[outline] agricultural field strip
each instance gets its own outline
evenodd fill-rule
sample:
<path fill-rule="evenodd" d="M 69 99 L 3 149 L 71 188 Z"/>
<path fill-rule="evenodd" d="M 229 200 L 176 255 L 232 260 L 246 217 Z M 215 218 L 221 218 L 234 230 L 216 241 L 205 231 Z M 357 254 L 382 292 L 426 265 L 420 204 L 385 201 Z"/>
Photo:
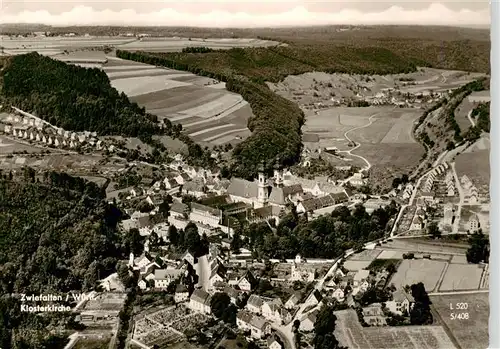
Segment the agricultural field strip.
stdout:
<path fill-rule="evenodd" d="M 141 95 L 130 98 L 135 102 L 144 106 L 156 115 L 159 113 L 167 115 L 191 108 L 195 106 L 200 106 L 212 100 L 220 97 L 226 93 L 223 91 L 206 91 L 202 88 L 191 85 L 173 89 L 153 92 L 148 94 Z"/>
<path fill-rule="evenodd" d="M 152 68 L 153 69 L 132 70 L 122 71 L 106 72 L 106 73 L 110 79 L 122 78 L 146 76 L 150 76 L 154 74 L 161 75 L 166 78 L 170 78 L 182 76 L 192 76 L 192 74 L 185 74 L 181 73 L 177 74 L 174 72 L 162 69 Z"/>
<path fill-rule="evenodd" d="M 230 115 L 243 107 L 248 104 L 247 102 L 242 100 L 238 102 L 234 105 L 220 113 L 214 114 L 214 116 L 209 116 L 204 120 L 202 120 L 183 125 L 184 128 L 188 128 L 194 126 L 209 122 L 222 119 Z M 202 117 L 204 116 L 200 116 L 198 117 Z"/>
<path fill-rule="evenodd" d="M 218 138 L 215 140 L 209 141 L 213 144 L 216 145 L 220 145 L 228 143 L 234 140 L 234 136 L 229 136 L 227 135 L 220 138 Z M 244 137 L 248 137 L 250 133 L 251 132 L 247 129 L 243 130 L 248 132 L 246 133 L 249 133 Z M 237 130 L 233 131 L 236 132 Z M 240 130 L 239 132 L 241 132 Z"/>
<path fill-rule="evenodd" d="M 218 134 L 218 135 L 206 138 L 207 139 L 203 139 L 204 142 L 210 142 L 215 140 L 224 138 L 230 140 L 234 138 L 232 136 L 228 137 L 223 137 L 232 133 L 240 132 L 248 130 L 247 128 L 239 128 L 241 129 L 236 129 L 223 132 Z"/>
<path fill-rule="evenodd" d="M 413 137 L 412 132 L 412 127 L 414 122 L 417 118 L 417 116 L 409 114 L 403 114 L 396 122 L 381 141 L 381 143 L 417 143 Z"/>
<path fill-rule="evenodd" d="M 103 71 L 107 74 L 111 73 L 115 71 L 121 71 L 121 70 L 125 71 L 129 70 L 132 71 L 136 70 L 153 69 L 157 69 L 156 67 L 149 65 L 144 65 L 125 65 L 109 66 L 105 65 L 102 67 Z M 168 69 L 163 69 L 166 70 Z"/>
<path fill-rule="evenodd" d="M 111 85 L 119 91 L 125 93 L 127 96 L 132 97 L 158 91 L 170 89 L 177 87 L 184 86 L 189 86 L 192 84 L 177 81 L 173 80 L 169 80 L 163 76 L 159 76 L 155 77 L 151 77 L 145 80 L 143 77 L 137 77 L 124 79 L 112 80 Z"/>
<path fill-rule="evenodd" d="M 206 133 L 224 128 L 236 126 L 235 124 L 225 124 L 221 125 L 199 131 L 193 133 L 189 133 L 189 136 L 195 137 L 196 136 Z"/>
<path fill-rule="evenodd" d="M 180 114 L 184 114 L 186 117 L 178 117 L 169 119 L 172 121 L 176 121 L 181 120 L 188 117 L 197 116 L 203 118 L 210 118 L 211 116 L 215 116 L 237 105 L 243 101 L 242 97 L 238 95 L 229 94 L 225 94 L 217 99 L 200 106 L 177 112 Z M 187 127 L 190 125 L 184 125 Z M 244 104 L 240 105 L 243 106 Z"/>
<path fill-rule="evenodd" d="M 482 268 L 476 265 L 460 264 L 450 264 L 447 269 L 443 279 L 438 289 L 441 292 L 451 291 L 470 290 L 476 290 L 480 289 L 481 278 L 482 278 L 484 268 Z"/>

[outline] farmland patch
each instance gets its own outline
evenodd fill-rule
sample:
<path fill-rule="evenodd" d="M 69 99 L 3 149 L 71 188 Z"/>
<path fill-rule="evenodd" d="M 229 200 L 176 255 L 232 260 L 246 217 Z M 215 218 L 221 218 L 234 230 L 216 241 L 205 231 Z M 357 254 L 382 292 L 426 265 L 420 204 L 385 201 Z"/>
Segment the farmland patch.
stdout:
<path fill-rule="evenodd" d="M 390 283 L 394 283 L 396 287 L 403 287 L 407 285 L 411 285 L 419 282 L 423 282 L 428 293 L 435 290 L 439 279 L 445 267 L 446 262 L 437 261 L 422 259 L 419 260 L 403 260 L 400 265 L 397 271 L 391 279 Z"/>
<path fill-rule="evenodd" d="M 450 264 L 447 269 L 444 277 L 439 288 L 439 291 L 444 292 L 449 291 L 453 291 L 470 290 L 479 289 L 479 286 L 483 272 L 484 268 L 485 267 L 477 265 L 459 264 Z"/>
<path fill-rule="evenodd" d="M 171 89 L 176 87 L 185 86 L 189 86 L 190 84 L 172 80 L 169 79 L 165 76 L 158 76 L 154 77 L 137 77 L 122 79 L 112 80 L 111 85 L 120 92 L 124 93 L 128 96 L 135 96 L 163 90 Z"/>
<path fill-rule="evenodd" d="M 463 349 L 475 348 L 480 349 L 485 349 L 488 347 L 489 337 L 488 329 L 489 319 L 489 293 L 475 293 L 473 294 L 442 295 L 430 296 L 433 308 L 437 311 L 442 321 L 449 330 L 453 336 Z M 450 310 L 450 304 L 454 305 L 455 309 L 457 303 L 466 303 L 467 307 L 468 319 L 461 320 L 457 319 L 451 320 L 451 312 L 458 313 L 462 312 L 459 310 Z"/>
<path fill-rule="evenodd" d="M 335 329 L 335 336 L 342 346 L 352 349 L 393 349 L 397 348 L 414 349 L 452 349 L 456 348 L 441 326 L 409 326 L 387 327 L 371 327 L 366 328 L 361 326 L 355 311 L 353 309 L 334 312 L 337 318 Z"/>
<path fill-rule="evenodd" d="M 347 270 L 352 271 L 356 271 L 364 269 L 365 269 L 372 263 L 369 261 L 355 261 L 349 260 L 345 262 L 344 261 L 344 266 Z"/>
<path fill-rule="evenodd" d="M 377 250 L 373 249 L 375 250 L 363 250 L 362 252 L 353 254 L 349 259 L 349 260 L 354 261 L 368 261 L 370 262 L 377 258 L 381 253 L 381 250 Z"/>

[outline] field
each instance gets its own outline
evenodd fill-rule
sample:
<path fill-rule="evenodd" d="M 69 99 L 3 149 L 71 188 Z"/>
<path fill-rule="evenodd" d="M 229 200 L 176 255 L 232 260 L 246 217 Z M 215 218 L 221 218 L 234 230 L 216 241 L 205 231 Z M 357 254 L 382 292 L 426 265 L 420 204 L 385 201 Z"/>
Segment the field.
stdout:
<path fill-rule="evenodd" d="M 335 336 L 341 345 L 345 346 L 351 349 L 392 349 L 396 348 L 415 349 L 451 349 L 456 348 L 441 326 L 412 326 L 369 328 L 365 328 L 360 325 L 356 314 L 354 310 L 335 311 L 337 318 L 335 329 Z"/>
<path fill-rule="evenodd" d="M 183 127 L 184 132 L 197 142 L 203 144 L 219 145 L 229 143 L 236 144 L 250 135 L 247 125 L 247 119 L 253 115 L 248 103 L 241 96 L 222 89 L 212 88 L 217 81 L 192 74 L 170 69 L 157 68 L 149 65 L 143 65 L 115 58 L 101 67 L 110 77 L 113 87 L 124 93 L 133 101 L 146 108 L 148 112 L 158 116 L 159 120 L 168 119 L 175 124 L 180 123 Z"/>
<path fill-rule="evenodd" d="M 80 337 L 72 348 L 73 349 L 107 349 L 109 346 L 110 340 L 109 338 L 105 339 L 82 338 L 81 338 Z"/>
<path fill-rule="evenodd" d="M 490 173 L 490 144 L 489 135 L 484 135 L 483 137 L 461 154 L 457 156 L 456 163 L 456 167 L 457 173 L 460 179 L 463 175 L 467 175 L 474 185 L 477 187 L 479 194 L 485 195 L 489 195 Z"/>
<path fill-rule="evenodd" d="M 388 167 L 396 171 L 406 171 L 408 167 L 414 166 L 423 154 L 423 148 L 412 138 L 411 133 L 413 122 L 419 115 L 418 110 L 395 109 L 390 107 L 347 108 L 340 107 L 321 110 L 316 113 L 308 113 L 306 122 L 303 128 L 303 132 L 308 135 L 316 135 L 318 140 L 316 145 L 308 143 L 305 145 L 314 148 L 336 147 L 348 158 L 354 158 L 349 155 L 349 139 L 360 145 L 351 153 L 365 158 L 372 165 L 374 170 L 378 168 L 387 171 Z M 360 165 L 367 166 L 363 160 Z"/>
<path fill-rule="evenodd" d="M 393 283 L 397 288 L 402 287 L 420 282 L 424 283 L 426 291 L 429 292 L 436 290 L 441 275 L 445 267 L 446 263 L 441 261 L 437 261 L 422 259 L 418 260 L 403 260 L 400 265 L 397 271 L 392 278 L 389 283 Z"/>
<path fill-rule="evenodd" d="M 482 276 L 484 270 L 484 266 L 477 265 L 463 264 L 449 264 L 444 277 L 439 288 L 439 292 L 455 291 L 470 290 L 474 290 L 479 289 Z"/>
<path fill-rule="evenodd" d="M 51 55 L 61 54 L 65 51 L 107 46 L 129 50 L 137 50 L 157 52 L 179 52 L 186 47 L 197 47 L 201 46 L 216 49 L 229 49 L 235 47 L 247 47 L 274 46 L 279 44 L 278 42 L 256 39 L 223 39 L 169 38 L 147 38 L 139 39 L 127 37 L 104 37 L 63 37 L 31 38 L 2 38 L 2 45 L 6 54 L 21 54 L 33 51 L 39 52 L 40 54 Z"/>
<path fill-rule="evenodd" d="M 460 345 L 462 349 L 467 349 L 471 348 L 478 349 L 486 349 L 488 346 L 488 340 L 489 336 L 488 331 L 489 309 L 489 293 L 478 293 L 474 294 L 464 294 L 452 295 L 430 296 L 432 304 L 431 307 L 435 309 L 439 315 L 441 320 L 455 339 Z M 469 314 L 469 319 L 463 320 L 457 319 L 451 320 L 451 312 L 457 313 L 466 312 Z M 457 303 L 466 303 L 468 307 L 467 311 L 450 310 L 450 304 L 454 305 L 455 309 Z"/>

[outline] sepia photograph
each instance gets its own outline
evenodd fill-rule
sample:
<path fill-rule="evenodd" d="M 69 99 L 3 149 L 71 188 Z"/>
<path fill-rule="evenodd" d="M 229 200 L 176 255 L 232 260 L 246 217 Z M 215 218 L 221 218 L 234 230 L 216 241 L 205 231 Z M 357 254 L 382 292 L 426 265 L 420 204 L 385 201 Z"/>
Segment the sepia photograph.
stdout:
<path fill-rule="evenodd" d="M 4 0 L 0 7 L 0 305 L 0 349 L 494 349 L 490 302 L 490 216 L 492 196 L 490 189 L 490 88 L 493 84 L 490 27 L 493 11 L 488 1 L 276 1 L 172 1 Z"/>

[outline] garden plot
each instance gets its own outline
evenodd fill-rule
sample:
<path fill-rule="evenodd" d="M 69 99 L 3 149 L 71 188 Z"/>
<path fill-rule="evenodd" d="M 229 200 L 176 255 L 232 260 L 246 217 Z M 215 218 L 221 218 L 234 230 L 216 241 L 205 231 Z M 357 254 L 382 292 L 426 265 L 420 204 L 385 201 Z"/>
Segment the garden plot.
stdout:
<path fill-rule="evenodd" d="M 337 319 L 335 329 L 335 336 L 342 346 L 352 349 L 393 349 L 397 348 L 414 349 L 455 349 L 456 347 L 441 326 L 410 326 L 388 327 L 372 327 L 365 328 L 360 325 L 356 312 L 353 310 L 344 310 L 335 312 Z"/>
<path fill-rule="evenodd" d="M 168 76 L 157 76 L 153 77 L 137 77 L 113 80 L 111 81 L 111 85 L 120 92 L 122 92 L 131 97 L 146 94 L 157 91 L 170 89 L 182 86 L 188 86 L 191 84 L 168 79 Z"/>
<path fill-rule="evenodd" d="M 447 269 L 446 273 L 443 279 L 439 288 L 440 292 L 454 291 L 471 290 L 475 290 L 479 289 L 480 283 L 484 268 L 484 266 L 476 265 L 450 264 Z"/>
<path fill-rule="evenodd" d="M 389 282 L 394 284 L 397 288 L 402 287 L 420 282 L 424 283 L 427 292 L 431 292 L 435 290 L 438 282 L 447 262 L 436 261 L 424 259 L 419 260 L 403 260 L 400 265 L 397 271 Z"/>
<path fill-rule="evenodd" d="M 450 333 L 463 349 L 487 349 L 489 340 L 488 326 L 489 320 L 489 293 L 475 293 L 473 294 L 439 295 L 430 297 L 432 303 L 431 307 L 436 310 L 442 322 L 444 322 Z M 465 320 L 451 319 L 451 312 L 458 313 L 462 311 L 456 310 L 450 310 L 450 304 L 454 305 L 455 309 L 457 303 L 464 303 L 468 306 L 467 310 L 462 312 L 467 312 L 469 318 Z"/>

